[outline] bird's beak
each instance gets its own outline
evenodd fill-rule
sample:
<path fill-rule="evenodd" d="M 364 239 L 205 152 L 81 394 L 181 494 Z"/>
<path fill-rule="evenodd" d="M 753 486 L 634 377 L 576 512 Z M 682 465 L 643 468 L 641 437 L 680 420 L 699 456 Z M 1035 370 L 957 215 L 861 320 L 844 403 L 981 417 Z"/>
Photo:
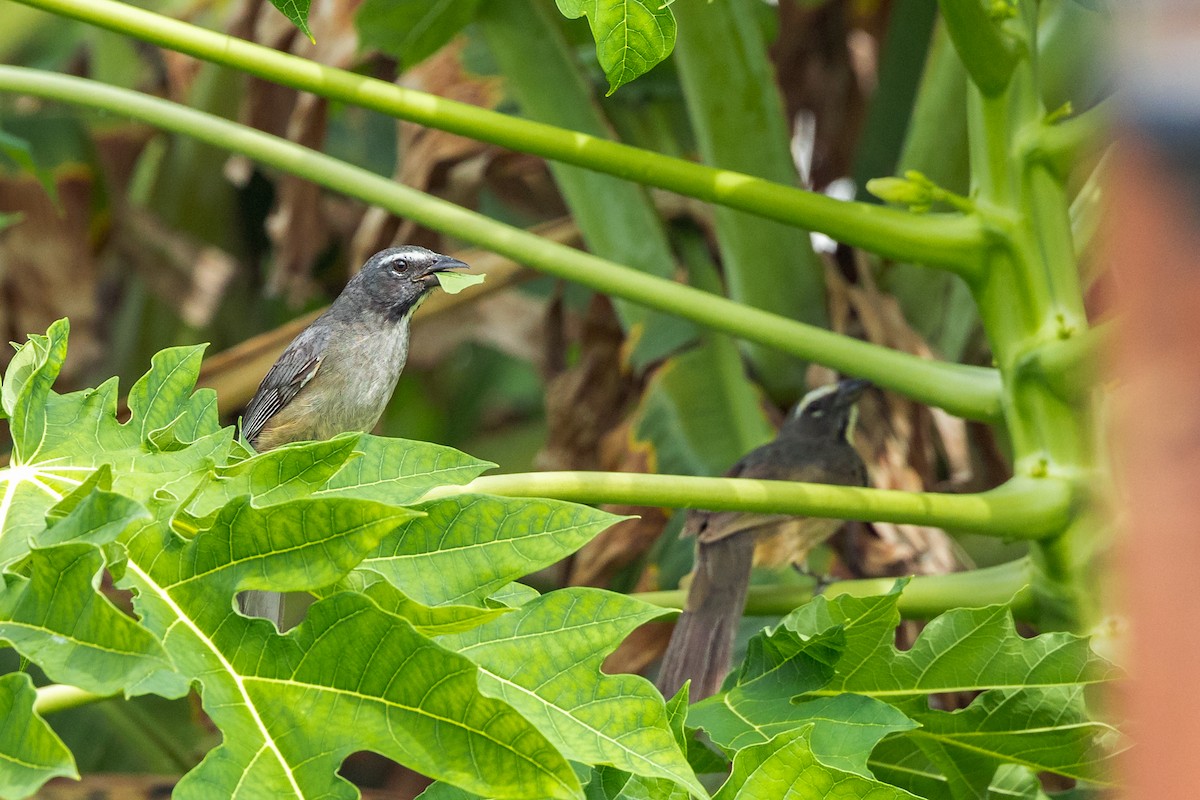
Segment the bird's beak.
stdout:
<path fill-rule="evenodd" d="M 428 266 L 420 276 L 414 279 L 419 281 L 429 287 L 436 285 L 435 273 L 458 269 L 470 269 L 469 265 L 457 259 L 447 256 L 442 255 Z"/>
<path fill-rule="evenodd" d="M 846 379 L 839 382 L 837 391 L 839 401 L 847 405 L 855 403 L 867 389 L 872 387 L 871 382 L 864 379 Z"/>
<path fill-rule="evenodd" d="M 431 266 L 428 271 L 429 274 L 457 269 L 470 269 L 469 265 L 457 259 L 447 256 L 440 256 Z"/>

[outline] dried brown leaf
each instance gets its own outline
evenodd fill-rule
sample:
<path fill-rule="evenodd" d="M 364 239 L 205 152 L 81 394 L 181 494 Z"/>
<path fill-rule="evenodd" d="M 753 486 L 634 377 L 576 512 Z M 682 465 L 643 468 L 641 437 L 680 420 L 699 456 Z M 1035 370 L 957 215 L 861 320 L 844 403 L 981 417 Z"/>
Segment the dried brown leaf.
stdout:
<path fill-rule="evenodd" d="M 267 232 L 273 244 L 273 264 L 267 285 L 268 294 L 286 296 L 292 304 L 298 305 L 311 294 L 308 275 L 317 258 L 329 245 L 331 233 L 323 206 L 323 190 L 315 184 L 291 175 L 284 175 L 278 180 L 276 203 L 266 222 Z M 327 101 L 305 93 L 298 98 L 288 124 L 287 139 L 319 151 L 326 136 Z"/>
<path fill-rule="evenodd" d="M 572 560 L 568 581 L 569 585 L 608 586 L 616 573 L 640 559 L 658 540 L 669 518 L 668 512 L 661 508 L 653 507 L 608 505 L 603 509 L 615 514 L 636 516 L 636 518 L 616 524 L 600 534 L 578 551 Z M 654 471 L 653 452 L 648 448 L 636 446 L 632 436 L 628 421 L 608 432 L 600 446 L 602 452 L 599 466 L 604 470 L 637 473 L 650 473 Z"/>
<path fill-rule="evenodd" d="M 621 356 L 624 334 L 611 302 L 606 296 L 594 294 L 583 322 L 580 340 L 580 356 L 576 364 L 550 378 L 546 387 L 547 441 L 537 458 L 537 467 L 549 470 L 595 469 L 599 462 L 599 446 L 601 441 L 618 423 L 633 389 L 632 377 L 622 367 Z M 562 359 L 562 352 L 547 356 L 548 361 Z"/>
<path fill-rule="evenodd" d="M 71 354 L 63 373 L 67 385 L 96 365 L 103 355 L 97 297 L 97 241 L 93 215 L 97 192 L 94 174 L 82 167 L 58 170 L 54 178 L 63 213 L 56 209 L 37 180 L 31 177 L 0 177 L 0 213 L 20 213 L 23 221 L 0 232 L 0 333 L 6 340 L 23 341 L 29 332 L 45 330 L 53 320 L 68 316 L 71 321 Z M 3 363 L 7 364 L 13 350 L 4 347 Z"/>
<path fill-rule="evenodd" d="M 276 204 L 267 221 L 267 232 L 274 246 L 274 258 L 267 284 L 268 293 L 285 296 L 295 306 L 309 297 L 313 290 L 309 276 L 313 265 L 334 239 L 348 239 L 364 212 L 357 203 L 350 217 L 333 212 L 333 207 L 346 207 L 345 202 L 326 197 L 319 186 L 286 174 L 277 181 Z M 314 0 L 309 11 L 309 27 L 320 32 L 314 45 L 271 5 L 260 0 L 245 0 L 231 21 L 231 31 L 278 50 L 295 53 L 322 64 L 340 68 L 353 68 L 359 63 L 357 34 L 352 20 L 360 0 Z M 324 99 L 259 79 L 249 78 L 243 99 L 242 122 L 320 151 L 326 138 L 328 103 Z M 244 182 L 251 170 L 243 158 L 232 158 L 225 172 L 236 182 Z M 345 227 L 335 228 L 336 221 L 344 221 Z"/>
<path fill-rule="evenodd" d="M 407 122 L 400 122 L 400 158 L 397 178 L 400 182 L 467 206 L 472 206 L 483 181 L 488 160 L 498 151 L 494 146 L 465 137 Z M 462 68 L 461 57 L 464 42 L 461 36 L 403 75 L 400 83 L 439 96 L 484 108 L 494 108 L 501 96 L 498 81 L 470 75 Z M 406 220 L 401 223 L 396 236 L 398 240 L 416 242 L 437 248 L 439 236 L 429 231 L 419 231 L 416 223 Z"/>

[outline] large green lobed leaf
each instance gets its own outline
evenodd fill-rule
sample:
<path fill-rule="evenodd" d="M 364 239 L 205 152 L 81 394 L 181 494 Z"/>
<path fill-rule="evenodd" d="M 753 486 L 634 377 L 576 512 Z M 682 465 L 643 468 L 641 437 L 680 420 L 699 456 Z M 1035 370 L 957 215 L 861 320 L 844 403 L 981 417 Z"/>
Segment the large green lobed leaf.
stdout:
<path fill-rule="evenodd" d="M 703 793 L 667 726 L 663 701 L 642 678 L 602 675 L 599 662 L 636 623 L 661 613 L 634 601 L 572 594 L 539 598 L 510 582 L 572 552 L 617 518 L 568 503 L 469 496 L 415 504 L 431 487 L 467 483 L 490 465 L 444 447 L 354 434 L 253 455 L 219 424 L 212 392 L 193 392 L 201 348 L 174 348 L 161 352 L 129 393 L 130 420 L 118 422 L 116 381 L 63 396 L 50 390 L 66 352 L 66 322 L 21 348 L 0 390 L 19 450 L 11 466 L 0 471 L 1 636 L 56 679 L 96 693 L 181 695 L 194 685 L 224 740 L 175 789 L 176 798 L 247 797 L 355 797 L 357 791 L 336 773 L 343 758 L 367 748 L 469 792 L 503 798 L 582 797 L 582 784 L 568 757 L 595 764 L 624 757 L 637 769 Z M 52 775 L 71 773 L 69 754 L 35 734 L 31 741 L 0 738 L 0 784 L 25 797 Z M 321 597 L 297 628 L 282 636 L 270 622 L 237 614 L 234 596 L 247 589 L 311 592 Z M 536 627 L 556 679 L 536 686 L 493 660 L 515 643 L 512 624 Z M 14 690 L 0 726 L 36 729 L 30 691 Z M 135 618 L 120 611 L 98 591 L 105 570 L 134 595 Z M 29 741 L 56 757 L 28 758 Z M 6 768 L 6 762 L 40 765 L 30 773 Z M 478 661 L 455 650 L 469 638 Z M 547 733 L 538 729 L 551 715 L 562 728 Z"/>
<path fill-rule="evenodd" d="M 810 743 L 808 726 L 781 734 L 764 743 L 751 746 L 740 751 L 734 759 L 732 773 L 713 800 L 733 800 L 737 798 L 771 798 L 781 800 L 912 800 L 915 796 L 903 790 L 854 773 L 843 772 L 825 765 L 815 756 Z"/>
<path fill-rule="evenodd" d="M 664 614 L 664 610 L 625 596 L 595 589 L 575 588 L 554 592 L 469 631 L 440 641 L 478 664 L 482 674 L 481 687 L 484 693 L 504 700 L 534 722 L 568 758 L 587 764 L 603 763 L 636 775 L 665 778 L 700 795 L 704 794 L 670 729 L 663 699 L 648 681 L 635 675 L 604 675 L 600 670 L 603 659 L 635 628 Z"/>
<path fill-rule="evenodd" d="M 34 710 L 36 691 L 29 676 L 23 672 L 0 676 L 0 797 L 11 798 L 28 797 L 38 790 L 43 783 L 56 776 L 79 777 L 71 753 L 57 736 Z"/>
<path fill-rule="evenodd" d="M 501 586 L 555 563 L 570 554 L 620 518 L 588 507 L 553 501 L 466 494 L 414 505 L 426 514 L 398 528 L 380 544 L 378 550 L 362 562 L 360 569 L 377 572 L 410 597 L 430 606 L 451 603 L 481 603 Z"/>
<path fill-rule="evenodd" d="M 1050 633 L 1026 639 L 1017 634 L 1006 606 L 952 610 L 931 621 L 908 651 L 897 651 L 894 643 L 900 582 L 891 594 L 878 597 L 818 597 L 751 641 L 745 662 L 731 689 L 694 706 L 688 723 L 704 728 L 714 742 L 735 755 L 803 729 L 808 750 L 825 766 L 866 777 L 883 779 L 928 798 L 983 798 L 999 768 L 1018 766 L 1100 784 L 1111 783 L 1112 760 L 1120 746 L 1113 728 L 1092 718 L 1083 694 L 1086 686 L 1115 677 L 1115 670 L 1092 653 L 1085 638 L 1065 633 Z M 930 709 L 930 694 L 982 692 L 968 708 L 951 713 Z"/>

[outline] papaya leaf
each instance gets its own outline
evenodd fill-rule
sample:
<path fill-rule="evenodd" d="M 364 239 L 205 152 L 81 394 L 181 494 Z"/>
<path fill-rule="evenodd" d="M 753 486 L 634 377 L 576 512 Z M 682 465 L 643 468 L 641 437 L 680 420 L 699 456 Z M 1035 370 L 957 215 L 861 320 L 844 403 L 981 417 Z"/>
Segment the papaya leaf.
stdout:
<path fill-rule="evenodd" d="M 351 496 L 397 504 L 405 504 L 415 501 L 436 486 L 465 484 L 496 465 L 468 455 L 452 448 L 426 443 L 361 434 L 354 449 L 358 455 L 347 462 L 315 493 L 319 496 Z"/>
<path fill-rule="evenodd" d="M 99 549 L 89 544 L 78 543 L 33 550 L 26 563 L 27 576 L 5 574 L 0 599 L 0 636 L 26 657 L 38 664 L 52 680 L 73 685 L 98 694 L 111 694 L 137 684 L 159 671 L 174 671 L 167 654 L 154 636 L 111 604 L 97 589 L 104 561 Z M 175 696 L 187 693 L 187 682 L 173 681 Z"/>
<path fill-rule="evenodd" d="M 439 636 L 467 631 L 506 613 L 509 609 L 500 607 L 488 608 L 472 605 L 447 604 L 432 606 L 417 602 L 386 581 L 382 576 L 369 570 L 356 570 L 348 575 L 330 591 L 319 593 L 325 595 L 348 589 L 367 595 L 382 611 L 404 618 L 418 631 L 427 636 Z"/>
<path fill-rule="evenodd" d="M 362 562 L 360 568 L 377 572 L 412 599 L 431 606 L 452 603 L 480 604 L 503 585 L 561 560 L 621 518 L 589 507 L 556 501 L 464 494 L 414 505 L 426 515 L 402 525 L 384 539 L 377 551 Z"/>
<path fill-rule="evenodd" d="M 49 510 L 46 519 L 50 526 L 36 536 L 37 545 L 42 547 L 73 542 L 87 542 L 98 546 L 107 544 L 118 538 L 131 524 L 151 518 L 149 512 L 137 502 L 125 496 L 96 487 L 105 484 L 111 485 L 111 470 L 107 465 L 103 465 L 88 477 L 82 485 Z"/>
<path fill-rule="evenodd" d="M 1050 800 L 1049 796 L 1045 793 L 1035 773 L 1024 767 L 1010 764 L 1001 767 L 997 772 L 988 788 L 987 800 Z"/>
<path fill-rule="evenodd" d="M 104 480 L 108 488 L 150 508 L 156 496 L 168 496 L 177 483 L 194 484 L 228 446 L 228 434 L 220 429 L 211 391 L 190 394 L 202 348 L 172 348 L 155 357 L 150 373 L 136 384 L 130 402 L 133 417 L 124 426 L 117 421 L 116 381 L 108 381 L 99 388 L 60 396 L 50 390 L 66 356 L 68 322 L 60 320 L 43 336 L 32 336 L 18 351 L 7 370 L 2 392 L 14 445 L 12 462 L 0 471 L 0 569 L 5 569 L 28 554 L 32 538 L 47 530 L 47 514 L 66 514 L 67 506 L 52 511 L 69 496 L 77 502 L 87 494 L 94 471 L 107 467 Z M 166 453 L 150 447 L 144 435 L 172 421 L 180 421 L 175 430 L 196 439 L 180 448 Z M 50 534 L 47 543 L 62 540 L 67 529 Z"/>
<path fill-rule="evenodd" d="M 0 676 L 0 796 L 16 800 L 31 796 L 47 781 L 57 776 L 79 778 L 71 753 L 58 737 L 35 711 L 36 691 L 28 674 L 19 672 Z"/>
<path fill-rule="evenodd" d="M 587 800 L 688 800 L 693 795 L 677 782 L 664 778 L 652 778 L 634 774 L 610 765 L 600 765 L 588 771 L 576 764 L 581 780 L 586 780 L 585 793 Z M 684 728 L 687 712 L 687 695 L 686 688 L 666 703 L 668 724 L 678 746 L 684 749 L 689 741 L 685 735 Z M 480 800 L 478 796 L 442 782 L 436 782 L 419 796 L 418 800 Z"/>
<path fill-rule="evenodd" d="M 286 636 L 254 636 L 250 629 L 270 623 L 231 616 L 211 635 L 197 624 L 180 624 L 175 651 L 186 650 L 185 660 L 193 671 L 211 665 L 203 675 L 205 709 L 228 737 L 176 788 L 175 797 L 235 796 L 237 786 L 252 785 L 269 797 L 355 797 L 352 787 L 335 773 L 341 761 L 353 751 L 371 749 L 421 772 L 490 797 L 578 797 L 578 781 L 567 763 L 535 728 L 504 703 L 479 695 L 477 669 L 467 660 L 422 636 L 404 621 L 384 613 L 360 595 L 342 593 L 312 605 L 305 621 Z M 155 585 L 138 575 L 145 590 L 164 593 L 155 603 L 169 604 L 172 587 Z"/>
<path fill-rule="evenodd" d="M 26 346 L 22 348 L 10 363 L 3 386 L 3 404 L 8 417 L 13 443 L 12 465 L 34 462 L 43 446 L 46 434 L 46 402 L 65 359 L 69 326 L 65 318 L 52 324 L 46 335 L 32 336 Z"/>
<path fill-rule="evenodd" d="M 469 481 L 489 465 L 446 447 L 354 434 L 253 455 L 218 424 L 212 392 L 193 390 L 202 348 L 173 348 L 159 353 L 129 393 L 129 420 L 117 420 L 117 382 L 62 396 L 51 391 L 66 352 L 66 322 L 21 347 L 0 389 L 20 452 L 0 474 L 0 553 L 3 557 L 0 633 L 55 677 L 94 691 L 178 695 L 194 684 L 223 740 L 174 790 L 178 799 L 235 796 L 244 786 L 270 797 L 355 797 L 355 790 L 336 773 L 344 757 L 368 748 L 465 791 L 496 798 L 580 797 L 589 765 L 570 765 L 561 750 L 608 759 L 608 751 L 566 728 L 550 739 L 536 727 L 548 713 L 592 727 L 615 743 L 655 741 L 642 766 L 698 786 L 666 724 L 661 700 L 641 678 L 601 675 L 598 663 L 637 622 L 661 612 L 638 604 L 580 621 L 581 630 L 539 615 L 574 608 L 573 595 L 543 598 L 511 581 L 569 553 L 617 518 L 592 509 L 559 502 L 466 496 L 414 505 L 430 488 Z M 483 654 L 505 646 L 506 617 L 518 616 L 538 632 L 547 652 L 569 654 L 556 677 L 566 689 L 642 699 L 601 720 L 563 694 L 562 708 L 525 686 L 519 709 L 499 696 L 503 665 L 482 667 L 431 636 L 466 637 L 485 627 L 502 639 L 493 645 L 476 636 Z M 296 629 L 281 636 L 270 622 L 238 615 L 233 598 L 247 589 L 314 592 L 322 597 Z M 121 613 L 97 591 L 104 569 L 133 594 L 134 617 Z M 412 562 L 352 572 L 366 556 Z M 441 515 L 428 526 L 415 525 L 428 514 Z"/>
<path fill-rule="evenodd" d="M 362 434 L 345 434 L 326 441 L 292 444 L 233 463 L 214 467 L 212 480 L 202 486 L 187 506 L 188 513 L 197 517 L 203 517 L 239 496 L 250 495 L 259 506 L 307 497 L 326 485 L 332 476 L 347 465 L 347 461 L 358 456 L 355 451 Z"/>
<path fill-rule="evenodd" d="M 601 672 L 602 661 L 633 629 L 664 614 L 665 610 L 622 595 L 596 589 L 570 588 L 544 595 L 505 615 L 463 633 L 442 638 L 440 642 L 480 665 L 482 693 L 502 699 L 539 727 L 564 756 L 588 764 L 603 763 L 639 776 L 667 779 L 701 796 L 706 793 L 695 777 L 671 729 L 663 699 L 648 681 L 636 675 L 606 675 Z"/>
<path fill-rule="evenodd" d="M 477 670 L 470 662 L 431 641 L 403 620 L 379 610 L 368 598 L 344 591 L 312 606 L 305 622 L 284 638 L 267 621 L 242 617 L 233 611 L 231 597 L 244 589 L 309 590 L 335 583 L 394 527 L 419 511 L 348 497 L 310 497 L 259 508 L 243 496 L 222 507 L 209 527 L 187 540 L 152 524 L 127 539 L 128 561 L 122 586 L 137 590 L 135 606 L 147 627 L 159 638 L 181 672 L 199 678 L 206 709 L 227 740 L 178 785 L 176 797 L 233 795 L 238 785 L 255 785 L 275 796 L 354 796 L 336 771 L 342 759 L 357 749 L 372 749 L 420 771 L 493 796 L 572 797 L 579 792 L 572 770 L 537 730 L 511 708 L 479 694 Z M 434 751 L 424 744 L 439 741 Z"/>
<path fill-rule="evenodd" d="M 792 800 L 912 800 L 915 796 L 901 789 L 887 785 L 861 775 L 837 770 L 822 763 L 816 758 L 810 745 L 811 725 L 778 735 L 766 742 L 741 749 L 734 759 L 732 772 L 726 782 L 714 796 L 714 800 L 733 800 L 738 797 L 749 798 L 784 798 Z"/>
<path fill-rule="evenodd" d="M 1016 633 L 1009 610 L 1003 606 L 952 610 L 930 621 L 910 649 L 902 652 L 894 647 L 894 630 L 899 621 L 897 589 L 884 597 L 819 597 L 787 616 L 778 627 L 760 634 L 732 690 L 695 706 L 688 721 L 701 725 L 723 746 L 736 748 L 804 725 L 806 712 L 819 719 L 809 733 L 810 748 L 823 763 L 859 773 L 881 768 L 876 774 L 923 796 L 983 797 L 998 767 L 1014 764 L 1097 783 L 1110 782 L 1114 729 L 1089 718 L 1083 694 L 1086 686 L 1115 677 L 1115 670 L 1091 651 L 1085 638 L 1065 633 L 1049 633 L 1027 639 Z M 857 725 L 881 713 L 875 703 L 897 718 L 883 731 L 894 735 L 872 759 L 865 760 L 881 736 L 842 743 L 822 736 L 822 726 Z M 966 710 L 950 713 L 930 709 L 926 698 L 932 693 L 983 692 Z"/>
<path fill-rule="evenodd" d="M 272 4 L 282 13 L 311 41 L 316 41 L 308 25 L 308 16 L 310 8 L 311 0 L 272 0 Z"/>
<path fill-rule="evenodd" d="M 970 691 L 1001 687 L 1038 688 L 1069 687 L 1115 679 L 1116 670 L 1092 652 L 1086 638 L 1056 631 L 1025 639 L 1016 632 L 1010 611 L 1005 605 L 955 609 L 938 616 L 927 625 L 909 650 L 901 652 L 894 647 L 893 631 L 900 622 L 896 592 L 879 598 L 819 598 L 795 611 L 779 627 L 801 632 L 844 624 L 846 648 L 834 677 L 818 694 L 855 692 L 888 700 L 939 693 Z"/>
<path fill-rule="evenodd" d="M 556 0 L 560 12 L 568 18 L 575 19 L 586 16 L 596 43 L 598 61 L 610 83 L 609 95 L 625 84 L 644 74 L 668 56 L 674 47 L 676 35 L 676 20 L 668 5 L 655 0 Z"/>
<path fill-rule="evenodd" d="M 650 778 L 632 774 L 611 766 L 604 765 L 595 768 L 585 790 L 589 800 L 686 800 L 691 794 L 678 783 L 662 778 Z M 691 745 L 700 746 L 687 736 L 685 726 L 687 711 L 688 692 L 686 684 L 666 705 L 668 724 L 678 746 L 686 752 Z"/>
<path fill-rule="evenodd" d="M 1082 697 L 1082 687 L 1056 688 L 994 689 L 983 693 L 965 709 L 952 713 L 930 710 L 912 713 L 922 727 L 907 734 L 913 741 L 948 778 L 953 796 L 984 796 L 996 770 L 1006 764 L 1015 764 L 1102 785 L 1112 785 L 1114 747 L 1106 747 L 1104 739 L 1116 739 L 1116 731 L 1106 724 L 1089 720 Z"/>
<path fill-rule="evenodd" d="M 486 274 L 468 274 L 452 272 L 439 272 L 434 274 L 443 291 L 451 295 L 457 294 L 470 286 L 482 284 L 486 278 Z"/>
<path fill-rule="evenodd" d="M 517 608 L 522 606 L 540 596 L 539 592 L 531 587 L 520 583 L 510 583 L 493 592 L 487 599 L 486 604 L 490 607 Z"/>
<path fill-rule="evenodd" d="M 915 723 L 899 710 L 877 699 L 851 694 L 844 694 L 794 703 L 793 698 L 807 687 L 818 688 L 830 678 L 829 666 L 802 653 L 756 675 L 744 671 L 733 689 L 698 703 L 689 713 L 689 723 L 704 729 L 713 741 L 731 753 L 767 741 L 780 734 L 803 727 L 809 730 L 808 745 L 823 764 L 845 771 L 870 776 L 866 758 L 878 742 L 890 734 L 916 727 Z M 815 637 L 811 647 L 821 653 L 840 652 L 841 628 L 833 628 Z M 752 642 L 749 663 L 763 660 L 755 655 L 756 644 Z"/>

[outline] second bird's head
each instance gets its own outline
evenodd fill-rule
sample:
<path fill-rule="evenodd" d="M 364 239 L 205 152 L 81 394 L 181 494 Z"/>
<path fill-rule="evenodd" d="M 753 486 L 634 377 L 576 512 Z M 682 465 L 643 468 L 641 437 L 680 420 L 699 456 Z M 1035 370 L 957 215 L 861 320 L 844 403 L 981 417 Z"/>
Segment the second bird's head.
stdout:
<path fill-rule="evenodd" d="M 835 383 L 817 388 L 806 394 L 789 415 L 785 423 L 785 428 L 794 433 L 808 437 L 834 439 L 849 439 L 857 416 L 856 404 L 863 394 L 873 384 L 863 379 L 845 379 Z"/>
<path fill-rule="evenodd" d="M 347 285 L 339 299 L 382 314 L 393 321 L 399 321 L 409 315 L 438 284 L 437 273 L 449 270 L 470 268 L 464 262 L 419 246 L 407 245 L 383 250 L 370 257 L 361 270 Z"/>

